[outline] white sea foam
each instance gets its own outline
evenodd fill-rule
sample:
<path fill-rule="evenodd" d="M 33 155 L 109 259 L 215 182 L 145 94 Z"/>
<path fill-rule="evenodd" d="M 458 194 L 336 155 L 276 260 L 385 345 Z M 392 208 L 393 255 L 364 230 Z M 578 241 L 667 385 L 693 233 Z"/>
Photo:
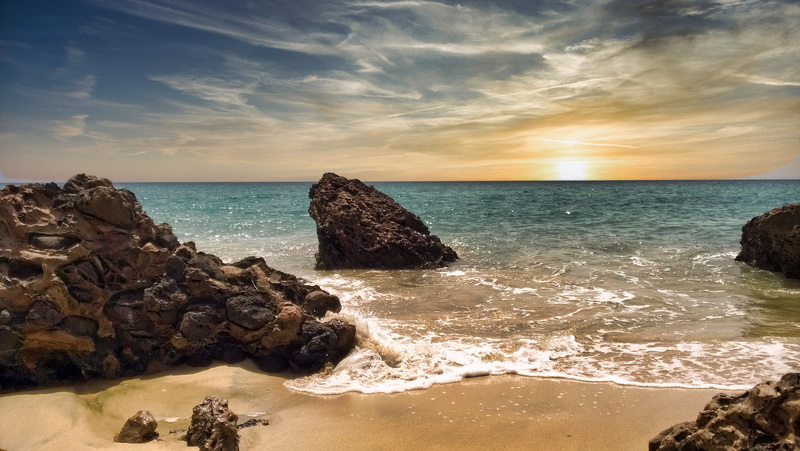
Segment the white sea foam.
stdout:
<path fill-rule="evenodd" d="M 632 264 L 636 266 L 642 267 L 646 267 L 655 265 L 655 262 L 650 261 L 642 257 L 638 256 L 631 256 L 630 259 Z"/>
<path fill-rule="evenodd" d="M 505 374 L 611 382 L 635 386 L 740 389 L 800 368 L 800 344 L 781 338 L 746 341 L 708 338 L 722 324 L 729 328 L 730 317 L 741 317 L 746 311 L 738 302 L 719 302 L 716 297 L 726 295 L 707 289 L 687 293 L 681 285 L 652 287 L 632 284 L 631 279 L 616 287 L 566 284 L 557 279 L 498 277 L 482 271 L 447 270 L 423 275 L 421 281 L 413 279 L 412 299 L 392 288 L 392 280 L 406 281 L 405 275 L 369 273 L 359 278 L 337 274 L 315 281 L 341 298 L 345 319 L 357 324 L 361 345 L 331 371 L 285 382 L 293 390 L 319 394 L 332 394 L 353 391 L 365 393 L 389 393 L 427 388 L 433 385 L 458 381 L 466 377 Z M 423 314 L 406 313 L 394 318 L 392 312 L 409 312 L 448 296 L 448 288 L 438 288 L 426 296 L 427 284 L 451 284 L 459 290 L 474 286 L 484 297 L 478 303 L 451 312 L 426 309 Z M 370 286 L 370 280 L 380 281 L 385 292 Z M 702 331 L 684 324 L 704 325 Z"/>
<path fill-rule="evenodd" d="M 444 275 L 450 277 L 462 276 L 466 275 L 466 272 L 461 270 L 454 270 L 452 271 L 445 271 L 441 273 Z"/>
<path fill-rule="evenodd" d="M 472 337 L 442 337 L 431 333 L 413 339 L 394 332 L 375 319 L 357 319 L 356 323 L 361 337 L 361 345 L 330 371 L 287 381 L 285 385 L 294 390 L 317 394 L 334 394 L 352 391 L 364 393 L 391 393 L 428 388 L 433 385 L 460 381 L 466 377 L 509 374 L 537 377 L 556 377 L 588 381 L 603 381 L 635 386 L 733 389 L 744 389 L 763 379 L 775 378 L 786 372 L 800 368 L 800 347 L 782 340 L 729 342 L 723 343 L 677 342 L 671 344 L 607 342 L 597 338 L 579 340 L 574 334 L 562 334 L 510 341 Z M 754 364 L 761 370 L 753 371 Z"/>

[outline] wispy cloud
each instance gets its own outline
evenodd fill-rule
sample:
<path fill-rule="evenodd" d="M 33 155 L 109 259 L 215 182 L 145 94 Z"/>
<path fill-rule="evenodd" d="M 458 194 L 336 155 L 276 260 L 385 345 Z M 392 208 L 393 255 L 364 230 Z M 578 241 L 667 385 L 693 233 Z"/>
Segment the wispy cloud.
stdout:
<path fill-rule="evenodd" d="M 69 120 L 61 120 L 55 121 L 53 128 L 53 137 L 58 140 L 65 141 L 85 134 L 86 126 L 86 120 L 88 115 L 84 114 L 72 116 Z"/>
<path fill-rule="evenodd" d="M 256 83 L 233 79 L 221 79 L 217 77 L 200 77 L 187 74 L 165 75 L 149 77 L 153 80 L 163 83 L 173 89 L 212 103 L 217 105 L 237 107 L 243 109 L 249 108 L 246 96 L 253 94 Z"/>
<path fill-rule="evenodd" d="M 74 84 L 74 90 L 65 94 L 69 97 L 77 99 L 84 99 L 89 98 L 94 87 L 96 82 L 96 77 L 92 75 L 86 75 Z"/>
<path fill-rule="evenodd" d="M 605 143 L 587 142 L 576 141 L 562 140 L 543 138 L 537 138 L 537 140 L 542 141 L 550 142 L 567 144 L 583 146 L 600 147 L 605 147 L 628 148 L 637 148 L 637 146 L 624 145 L 618 144 Z"/>

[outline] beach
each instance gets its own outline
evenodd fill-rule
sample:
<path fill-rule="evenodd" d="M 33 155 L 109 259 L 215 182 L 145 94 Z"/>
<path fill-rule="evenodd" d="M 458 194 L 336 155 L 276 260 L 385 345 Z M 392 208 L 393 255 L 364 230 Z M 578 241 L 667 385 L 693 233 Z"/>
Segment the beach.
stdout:
<path fill-rule="evenodd" d="M 0 450 L 125 449 L 188 449 L 180 438 L 189 425 L 192 409 L 210 395 L 226 399 L 242 424 L 253 418 L 270 423 L 240 430 L 241 449 L 646 449 L 649 440 L 673 424 L 692 421 L 717 392 L 740 392 L 800 368 L 800 313 L 795 306 L 800 282 L 735 261 L 742 224 L 771 205 L 782 205 L 800 196 L 800 183 L 671 182 L 603 183 L 464 183 L 387 183 L 381 187 L 407 205 L 459 252 L 460 260 L 437 270 L 314 270 L 315 228 L 306 210 L 308 186 L 301 184 L 137 184 L 129 186 L 155 222 L 174 224 L 177 239 L 231 263 L 250 255 L 261 256 L 268 265 L 338 297 L 342 310 L 322 319 L 355 325 L 355 347 L 339 362 L 307 376 L 265 374 L 248 360 L 233 366 L 218 364 L 203 368 L 176 367 L 157 374 L 0 394 Z M 160 440 L 143 445 L 114 444 L 113 439 L 127 419 L 140 410 L 149 410 L 159 423 Z M 79 337 L 99 335 L 97 330 L 60 318 L 70 313 L 40 305 L 26 314 L 4 315 L 19 331 L 23 320 L 64 328 Z M 76 380 L 91 376 L 72 366 L 62 372 Z M 105 310 L 117 310 L 120 293 Z M 209 360 L 176 360 L 203 365 Z"/>
<path fill-rule="evenodd" d="M 249 362 L 237 365 L 218 365 L 203 369 L 182 367 L 151 377 L 96 382 L 79 385 L 3 394 L 0 398 L 0 448 L 8 451 L 81 449 L 170 450 L 187 449 L 180 432 L 188 427 L 193 407 L 209 395 L 227 399 L 232 410 L 238 414 L 240 424 L 252 418 L 267 420 L 270 425 L 240 429 L 240 449 L 329 449 L 494 449 L 601 450 L 646 449 L 648 441 L 668 426 L 693 419 L 719 389 L 650 388 L 549 378 L 525 377 L 510 375 L 470 378 L 460 382 L 393 394 L 370 394 L 350 393 L 323 396 L 298 393 L 283 386 L 286 378 L 262 373 Z M 138 445 L 113 443 L 113 438 L 128 418 L 140 410 L 150 410 L 158 422 L 159 441 Z"/>

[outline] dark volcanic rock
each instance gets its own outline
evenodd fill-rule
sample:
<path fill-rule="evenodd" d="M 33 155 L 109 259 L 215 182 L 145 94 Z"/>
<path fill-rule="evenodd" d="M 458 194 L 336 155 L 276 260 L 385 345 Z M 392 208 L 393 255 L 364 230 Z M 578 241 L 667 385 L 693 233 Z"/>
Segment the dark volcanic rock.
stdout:
<path fill-rule="evenodd" d="M 151 441 L 157 438 L 159 434 L 156 432 L 157 426 L 157 422 L 149 411 L 140 411 L 128 419 L 119 433 L 115 436 L 114 441 L 124 443 L 143 443 Z"/>
<path fill-rule="evenodd" d="M 155 225 L 130 191 L 115 189 L 110 181 L 81 174 L 70 179 L 61 190 L 54 184 L 9 185 L 0 192 L 0 389 L 53 384 L 153 373 L 183 363 L 202 367 L 217 359 L 232 363 L 251 356 L 263 368 L 315 371 L 344 357 L 355 344 L 354 326 L 337 321 L 317 322 L 329 311 L 340 311 L 339 299 L 288 274 L 270 268 L 262 258 L 250 257 L 227 265 L 217 257 L 197 251 L 192 242 L 180 244 L 168 224 Z"/>
<path fill-rule="evenodd" d="M 696 421 L 678 424 L 669 428 L 650 441 L 649 451 L 708 450 L 800 450 L 800 373 L 790 373 L 783 376 L 779 382 L 765 382 L 740 395 L 718 394 L 699 414 Z"/>
<path fill-rule="evenodd" d="M 737 255 L 736 260 L 745 262 L 755 267 L 771 271 L 782 272 L 786 277 L 800 279 L 800 204 L 792 204 L 774 209 L 758 217 L 753 218 L 742 227 L 741 252 Z"/>
<path fill-rule="evenodd" d="M 316 222 L 319 247 L 316 257 L 318 269 L 363 268 L 390 269 L 419 268 L 438 268 L 458 259 L 456 251 L 442 244 L 439 238 L 431 234 L 421 219 L 398 204 L 390 197 L 356 179 L 351 180 L 332 173 L 325 173 L 319 182 L 311 187 L 309 195 L 311 199 L 309 213 Z"/>
<path fill-rule="evenodd" d="M 266 420 L 260 419 L 252 419 L 248 420 L 244 423 L 237 425 L 237 429 L 241 429 L 248 428 L 261 425 L 264 426 L 268 426 L 269 424 L 270 423 Z"/>
<path fill-rule="evenodd" d="M 237 428 L 238 416 L 228 408 L 227 400 L 209 396 L 200 404 L 194 407 L 190 425 L 186 435 L 187 444 L 191 446 L 199 446 L 202 451 L 235 451 L 239 449 Z"/>

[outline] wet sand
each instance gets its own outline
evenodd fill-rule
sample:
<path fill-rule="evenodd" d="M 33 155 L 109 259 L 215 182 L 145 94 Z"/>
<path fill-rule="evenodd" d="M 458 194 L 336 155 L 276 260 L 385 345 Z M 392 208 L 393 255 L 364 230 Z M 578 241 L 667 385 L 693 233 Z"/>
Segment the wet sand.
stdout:
<path fill-rule="evenodd" d="M 76 387 L 7 393 L 0 397 L 0 450 L 118 449 L 123 450 L 187 450 L 180 437 L 188 426 L 193 407 L 209 395 L 227 398 L 230 408 L 239 415 L 239 424 L 252 418 L 269 420 L 269 425 L 241 429 L 241 450 L 273 450 L 464 449 L 492 449 L 597 450 L 646 449 L 649 440 L 665 428 L 679 422 L 692 420 L 718 390 L 628 387 L 613 384 L 510 376 L 481 377 L 413 392 L 390 394 L 316 396 L 293 392 L 283 386 L 284 378 L 262 374 L 249 363 L 232 366 L 218 366 L 202 369 L 180 368 L 154 377 L 85 384 Z M 115 444 L 112 439 L 127 419 L 139 410 L 150 410 L 159 423 L 160 440 L 142 445 Z"/>

